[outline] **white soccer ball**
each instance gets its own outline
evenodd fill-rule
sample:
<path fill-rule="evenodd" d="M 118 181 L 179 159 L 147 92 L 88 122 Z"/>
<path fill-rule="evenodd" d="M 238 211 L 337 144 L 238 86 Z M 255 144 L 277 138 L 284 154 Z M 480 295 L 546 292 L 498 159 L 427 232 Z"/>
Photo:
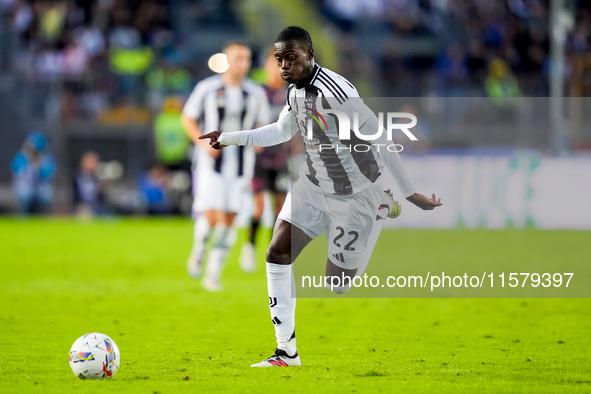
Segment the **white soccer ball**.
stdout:
<path fill-rule="evenodd" d="M 118 370 L 120 363 L 120 353 L 118 348 L 114 341 L 109 337 L 100 333 L 89 333 L 77 339 L 72 346 L 70 351 L 69 358 L 70 367 L 75 375 L 81 379 L 102 379 L 112 377 Z"/>
<path fill-rule="evenodd" d="M 378 208 L 376 220 L 384 220 L 387 218 L 395 219 L 400 215 L 401 211 L 401 205 L 398 201 L 394 200 L 393 196 L 389 189 L 388 190 L 383 191 L 383 195 L 382 202 Z"/>

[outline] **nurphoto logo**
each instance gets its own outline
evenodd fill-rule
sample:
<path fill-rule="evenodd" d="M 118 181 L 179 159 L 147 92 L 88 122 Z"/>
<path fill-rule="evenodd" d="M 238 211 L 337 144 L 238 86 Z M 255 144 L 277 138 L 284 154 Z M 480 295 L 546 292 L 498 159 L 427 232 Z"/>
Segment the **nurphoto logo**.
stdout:
<path fill-rule="evenodd" d="M 387 144 L 379 143 L 368 144 L 359 142 L 359 140 L 371 142 L 379 140 L 386 130 L 386 139 L 391 142 L 394 130 L 401 130 L 411 141 L 417 141 L 416 137 L 409 129 L 417 125 L 417 119 L 414 114 L 402 112 L 378 112 L 378 127 L 375 133 L 371 134 L 362 134 L 359 127 L 359 112 L 354 113 L 352 122 L 345 112 L 333 109 L 322 109 L 323 114 L 306 106 L 308 116 L 305 139 L 307 145 L 313 145 L 321 152 L 324 150 L 346 150 L 358 152 L 366 152 L 370 150 L 372 145 L 376 147 L 379 153 L 381 147 L 386 148 L 390 152 L 401 152 L 403 149 L 403 145 L 392 143 Z M 314 137 L 314 121 L 322 131 L 328 131 L 328 123 L 324 115 L 329 115 L 329 121 L 336 119 L 339 141 L 349 141 L 352 139 L 351 130 L 354 134 L 355 139 L 359 143 L 353 143 L 346 145 L 320 143 L 319 139 Z M 397 123 L 402 119 L 407 119 L 411 122 L 403 123 Z M 384 116 L 386 119 L 386 126 L 384 129 Z"/>

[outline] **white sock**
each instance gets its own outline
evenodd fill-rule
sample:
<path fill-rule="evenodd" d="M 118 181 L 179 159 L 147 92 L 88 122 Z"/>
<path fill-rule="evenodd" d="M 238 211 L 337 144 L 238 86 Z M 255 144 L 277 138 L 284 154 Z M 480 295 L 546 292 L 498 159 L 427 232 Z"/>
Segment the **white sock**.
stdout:
<path fill-rule="evenodd" d="M 219 281 L 225 264 L 224 265 L 228 252 L 234 243 L 236 232 L 234 228 L 230 228 L 218 223 L 214 229 L 213 234 L 213 239 L 214 245 L 212 249 L 209 253 L 205 274 L 207 279 L 215 282 Z"/>
<path fill-rule="evenodd" d="M 212 229 L 204 215 L 200 215 L 195 222 L 194 227 L 194 233 L 193 244 L 192 248 L 191 255 L 199 259 L 202 259 L 204 254 L 207 240 L 212 233 Z"/>
<path fill-rule="evenodd" d="M 292 299 L 292 290 L 293 280 L 292 265 L 283 265 L 266 262 L 266 267 L 270 311 L 276 334 L 277 342 L 277 347 L 286 351 L 290 356 L 297 352 L 295 337 L 295 313 L 296 299 L 294 293 Z"/>

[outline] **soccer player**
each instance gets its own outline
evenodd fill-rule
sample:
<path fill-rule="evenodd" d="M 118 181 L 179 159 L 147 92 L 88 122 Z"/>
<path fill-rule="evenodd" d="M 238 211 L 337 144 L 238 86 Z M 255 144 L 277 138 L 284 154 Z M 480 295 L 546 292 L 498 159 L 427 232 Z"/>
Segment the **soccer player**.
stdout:
<path fill-rule="evenodd" d="M 251 181 L 254 163 L 254 153 L 251 148 L 240 146 L 233 146 L 221 151 L 213 149 L 204 141 L 199 139 L 203 131 L 217 130 L 230 131 L 252 128 L 269 122 L 269 107 L 265 91 L 261 86 L 246 78 L 251 65 L 251 51 L 246 45 L 236 42 L 230 42 L 224 49 L 229 67 L 223 74 L 210 77 L 198 83 L 187 101 L 183 110 L 182 121 L 189 136 L 196 145 L 193 169 L 194 200 L 193 209 L 199 216 L 195 222 L 193 247 L 187 262 L 187 270 L 191 277 L 198 278 L 201 274 L 207 240 L 212 237 L 212 249 L 209 254 L 203 282 L 204 289 L 211 291 L 220 290 L 220 278 L 226 257 L 235 240 L 235 231 L 232 227 L 237 213 L 241 207 L 242 199 Z"/>
<path fill-rule="evenodd" d="M 292 264 L 304 247 L 314 238 L 326 232 L 328 243 L 328 256 L 325 273 L 328 277 L 344 275 L 352 279 L 358 272 L 373 247 L 370 237 L 376 227 L 376 215 L 384 195 L 381 179 L 379 159 L 392 174 L 406 199 L 426 211 L 441 205 L 440 199 L 426 197 L 416 191 L 396 152 L 386 152 L 378 157 L 376 146 L 370 146 L 367 151 L 345 149 L 353 140 L 339 140 L 338 124 L 330 119 L 325 129 L 317 125 L 313 129 L 313 138 L 308 138 L 305 127 L 311 110 L 321 113 L 329 107 L 345 112 L 352 118 L 360 108 L 357 90 L 343 77 L 315 63 L 312 41 L 307 31 L 299 27 L 291 26 L 281 31 L 275 41 L 275 56 L 282 78 L 291 84 L 288 93 L 287 102 L 277 122 L 257 129 L 226 133 L 214 132 L 203 135 L 202 139 L 209 138 L 211 147 L 219 149 L 225 146 L 238 145 L 268 146 L 289 140 L 299 129 L 306 144 L 306 161 L 302 166 L 300 178 L 293 186 L 279 215 L 266 258 L 269 304 L 277 340 L 277 348 L 274 355 L 251 367 L 301 366 L 295 339 L 295 309 L 296 299 L 292 297 Z M 358 120 L 363 135 L 374 135 L 379 121 L 375 115 L 365 117 Z M 351 285 L 331 288 L 335 293 L 345 293 Z M 331 143 L 337 147 L 322 150 L 320 144 L 326 147 Z M 352 239 L 340 238 L 345 234 Z"/>

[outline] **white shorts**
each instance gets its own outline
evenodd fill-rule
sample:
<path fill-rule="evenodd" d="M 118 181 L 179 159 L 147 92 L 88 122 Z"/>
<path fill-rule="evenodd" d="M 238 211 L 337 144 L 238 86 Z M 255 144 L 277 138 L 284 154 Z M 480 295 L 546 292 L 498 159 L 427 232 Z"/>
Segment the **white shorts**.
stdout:
<path fill-rule="evenodd" d="M 379 181 L 358 193 L 346 196 L 339 196 L 329 195 L 313 189 L 314 185 L 304 178 L 300 178 L 293 186 L 292 190 L 288 195 L 281 211 L 278 217 L 298 227 L 312 239 L 327 232 L 328 257 L 334 264 L 344 269 L 356 269 L 361 261 L 369 258 L 379 235 L 383 220 L 376 220 L 378 208 L 382 201 L 383 189 Z"/>
<path fill-rule="evenodd" d="M 243 175 L 238 177 L 238 165 L 237 152 L 240 147 L 234 146 L 225 147 L 223 153 L 224 157 L 221 167 L 215 170 L 215 160 L 205 152 L 200 149 L 196 148 L 196 165 L 193 171 L 193 183 L 194 191 L 193 212 L 200 212 L 211 210 L 218 210 L 229 213 L 239 213 L 243 207 L 244 199 L 250 188 L 254 164 L 254 150 L 245 148 L 244 155 Z"/>
<path fill-rule="evenodd" d="M 193 212 L 202 212 L 208 210 L 218 210 L 229 213 L 236 213 L 240 211 L 243 205 L 244 196 L 248 189 L 250 182 L 243 177 L 236 177 L 233 179 L 228 179 L 213 171 L 207 172 L 203 171 L 192 178 L 196 186 L 193 207 Z"/>

